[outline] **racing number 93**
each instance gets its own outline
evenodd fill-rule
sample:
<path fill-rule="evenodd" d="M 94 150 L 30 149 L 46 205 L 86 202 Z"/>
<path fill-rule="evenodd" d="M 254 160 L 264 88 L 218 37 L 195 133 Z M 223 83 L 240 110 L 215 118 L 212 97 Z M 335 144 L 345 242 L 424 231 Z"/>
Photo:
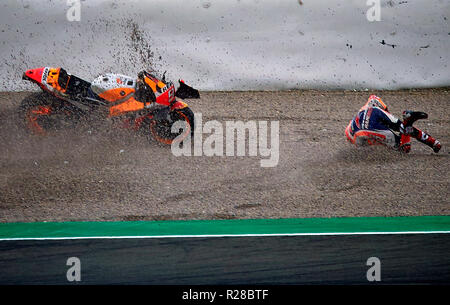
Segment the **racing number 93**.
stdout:
<path fill-rule="evenodd" d="M 168 91 L 168 97 L 169 101 L 173 101 L 172 100 L 175 96 L 175 89 L 173 84 L 171 83 L 170 83 L 161 89 L 162 93 L 166 93 L 164 92 Z"/>
<path fill-rule="evenodd" d="M 174 87 L 175 86 L 171 86 L 169 89 L 168 95 L 169 99 L 170 102 L 174 97 L 175 92 Z"/>

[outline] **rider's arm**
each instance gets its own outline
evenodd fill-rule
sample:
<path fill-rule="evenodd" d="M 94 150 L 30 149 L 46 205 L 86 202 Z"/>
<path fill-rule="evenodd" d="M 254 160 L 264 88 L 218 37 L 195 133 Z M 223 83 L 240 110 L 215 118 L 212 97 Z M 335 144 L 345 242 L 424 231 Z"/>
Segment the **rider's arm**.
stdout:
<path fill-rule="evenodd" d="M 392 130 L 399 132 L 403 126 L 402 127 L 402 122 L 397 118 L 388 112 L 381 110 L 382 111 L 386 114 L 386 118 L 381 118 L 381 122 L 386 126 Z"/>
<path fill-rule="evenodd" d="M 387 120 L 383 120 L 383 122 L 386 126 L 395 131 L 399 132 L 401 127 L 401 122 L 398 118 L 395 122 L 385 119 Z"/>

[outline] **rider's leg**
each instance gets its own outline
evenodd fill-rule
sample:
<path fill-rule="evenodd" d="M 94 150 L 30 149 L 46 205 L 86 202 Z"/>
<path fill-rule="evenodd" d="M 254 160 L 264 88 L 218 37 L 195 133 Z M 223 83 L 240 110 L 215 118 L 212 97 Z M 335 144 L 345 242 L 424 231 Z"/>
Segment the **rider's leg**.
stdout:
<path fill-rule="evenodd" d="M 354 140 L 355 145 L 359 146 L 376 145 L 384 145 L 394 149 L 398 149 L 400 142 L 400 137 L 390 130 L 386 129 L 387 130 L 361 130 L 355 133 L 354 137 L 355 141 Z"/>
<path fill-rule="evenodd" d="M 438 153 L 441 147 L 441 145 L 439 141 L 428 134 L 414 127 L 413 126 L 413 131 L 411 134 L 411 136 L 418 140 L 420 142 L 425 144 L 433 149 L 435 153 Z"/>
<path fill-rule="evenodd" d="M 398 148 L 398 150 L 405 153 L 409 153 L 411 149 L 411 136 L 409 135 L 401 134 L 400 137 L 400 142 Z"/>
<path fill-rule="evenodd" d="M 427 114 L 423 112 L 405 110 L 403 113 L 403 125 L 402 127 L 406 134 L 405 136 L 402 132 L 402 137 L 407 137 L 412 136 L 420 142 L 432 148 L 436 153 L 440 151 L 441 146 L 440 142 L 426 133 L 412 126 L 414 122 L 420 119 L 424 119 L 429 118 Z"/>
<path fill-rule="evenodd" d="M 391 148 L 405 152 L 409 152 L 410 148 L 410 137 L 403 137 L 400 135 L 398 135 L 394 132 L 399 132 L 400 128 L 401 122 L 398 118 L 387 112 L 379 108 L 374 108 L 369 112 L 369 108 L 365 119 L 367 128 L 376 133 L 380 134 L 379 141 L 383 144 Z"/>

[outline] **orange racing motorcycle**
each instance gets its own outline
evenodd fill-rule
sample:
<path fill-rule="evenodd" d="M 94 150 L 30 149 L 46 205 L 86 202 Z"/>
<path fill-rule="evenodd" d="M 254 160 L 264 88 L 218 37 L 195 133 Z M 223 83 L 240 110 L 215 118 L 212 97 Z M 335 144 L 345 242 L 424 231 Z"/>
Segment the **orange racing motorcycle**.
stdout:
<path fill-rule="evenodd" d="M 184 138 L 193 134 L 194 128 L 194 113 L 182 99 L 191 98 L 200 98 L 199 91 L 187 85 L 181 79 L 176 90 L 174 83 L 165 81 L 165 74 L 160 78 L 146 71 L 140 72 L 137 78 L 111 73 L 101 75 L 91 82 L 86 81 L 76 76 L 68 74 L 64 68 L 43 67 L 28 70 L 23 74 L 23 78 L 36 84 L 44 91 L 29 96 L 22 101 L 20 108 L 21 113 L 25 115 L 25 124 L 30 131 L 37 134 L 46 134 L 48 130 L 60 127 L 62 122 L 76 124 L 82 118 L 98 110 L 106 110 L 106 117 L 117 118 L 123 122 L 122 126 L 136 130 L 148 129 L 155 140 L 165 144 L 172 144 L 175 139 L 181 142 Z M 172 127 L 176 121 L 182 121 L 184 125 L 175 132 Z"/>

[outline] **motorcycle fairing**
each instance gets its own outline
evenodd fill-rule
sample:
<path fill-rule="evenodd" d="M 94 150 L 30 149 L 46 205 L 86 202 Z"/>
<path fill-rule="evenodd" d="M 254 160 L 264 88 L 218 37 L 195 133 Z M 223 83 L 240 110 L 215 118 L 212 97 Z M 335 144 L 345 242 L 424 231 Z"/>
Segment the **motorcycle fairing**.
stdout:
<path fill-rule="evenodd" d="M 77 97 L 81 96 L 93 101 L 103 101 L 109 108 L 109 116 L 117 116 L 129 112 L 138 111 L 144 109 L 145 105 L 134 98 L 136 87 L 136 78 L 120 74 L 109 73 L 98 77 L 91 83 L 83 80 L 73 75 L 68 74 L 65 69 L 59 67 L 55 68 L 51 67 L 42 67 L 40 68 L 28 70 L 24 73 L 23 78 L 29 80 L 38 84 L 44 91 L 48 91 L 67 100 L 78 100 Z M 172 110 L 185 108 L 189 106 L 182 101 L 176 100 L 176 97 L 182 98 L 199 98 L 198 91 L 180 81 L 180 87 L 176 91 L 173 82 L 164 82 L 151 73 L 145 72 L 144 77 L 145 81 L 155 93 L 157 104 L 167 106 Z"/>
<path fill-rule="evenodd" d="M 44 90 L 49 91 L 53 93 L 60 93 L 64 94 L 66 87 L 67 87 L 68 79 L 64 79 L 65 82 L 62 82 L 63 87 L 58 83 L 61 68 L 43 67 L 40 68 L 27 70 L 23 75 L 23 79 L 26 79 L 36 83 Z"/>
<path fill-rule="evenodd" d="M 92 81 L 91 86 L 91 90 L 101 98 L 102 98 L 109 102 L 116 102 L 122 100 L 130 94 L 134 92 L 136 83 L 135 80 L 131 77 L 119 74 L 107 73 L 107 74 L 99 76 Z"/>
<path fill-rule="evenodd" d="M 175 101 L 175 88 L 174 84 L 170 82 L 166 83 L 162 81 L 155 76 L 147 72 L 144 72 L 144 81 L 148 84 L 155 94 L 157 101 L 155 101 L 159 104 L 168 106 Z"/>
<path fill-rule="evenodd" d="M 178 109 L 182 109 L 187 107 L 189 106 L 185 103 L 181 101 L 176 101 L 170 105 L 170 109 L 173 110 Z"/>
<path fill-rule="evenodd" d="M 83 95 L 88 95 L 88 91 L 90 87 L 90 83 L 79 78 L 73 75 L 68 74 L 65 69 L 58 67 L 59 68 L 47 67 L 43 67 L 39 68 L 33 69 L 28 70 L 24 73 L 22 78 L 33 82 L 39 85 L 44 91 L 48 91 L 54 94 L 66 97 L 66 96 L 73 97 L 80 94 Z"/>
<path fill-rule="evenodd" d="M 138 111 L 144 109 L 144 104 L 134 99 L 134 97 L 130 97 L 125 101 L 120 103 L 109 108 L 109 116 L 111 117 L 116 116 L 132 111 Z"/>

